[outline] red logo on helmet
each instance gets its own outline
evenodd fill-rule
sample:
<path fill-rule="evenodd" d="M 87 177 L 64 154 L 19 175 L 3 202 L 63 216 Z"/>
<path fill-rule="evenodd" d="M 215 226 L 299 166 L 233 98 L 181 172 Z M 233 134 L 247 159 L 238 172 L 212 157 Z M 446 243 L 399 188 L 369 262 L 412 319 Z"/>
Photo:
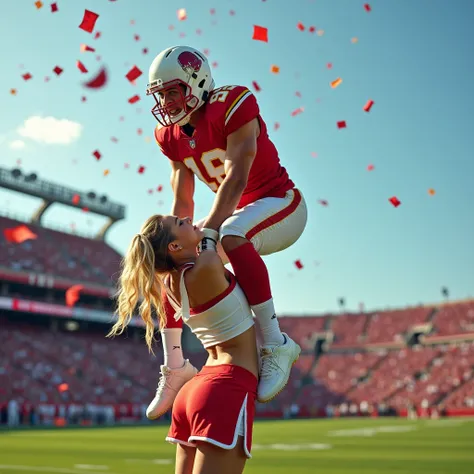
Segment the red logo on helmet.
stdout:
<path fill-rule="evenodd" d="M 186 73 L 191 74 L 199 71 L 202 65 L 202 60 L 195 54 L 189 51 L 185 51 L 180 54 L 177 59 L 178 62 L 182 68 Z"/>

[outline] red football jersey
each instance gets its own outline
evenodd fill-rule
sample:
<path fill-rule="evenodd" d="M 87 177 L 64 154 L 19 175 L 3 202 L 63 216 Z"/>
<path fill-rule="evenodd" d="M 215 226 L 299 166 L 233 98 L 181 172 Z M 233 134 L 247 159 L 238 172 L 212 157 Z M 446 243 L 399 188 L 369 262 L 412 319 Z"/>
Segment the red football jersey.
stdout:
<path fill-rule="evenodd" d="M 191 138 L 176 124 L 166 127 L 157 126 L 155 130 L 155 138 L 162 152 L 171 160 L 183 162 L 202 181 L 216 193 L 225 176 L 224 163 L 226 154 L 227 136 L 258 116 L 260 125 L 260 134 L 257 141 L 257 152 L 248 177 L 248 182 L 238 206 L 240 208 L 265 197 L 283 197 L 288 190 L 294 187 L 285 168 L 281 166 L 277 150 L 268 135 L 266 125 L 261 116 L 255 96 L 245 86 L 224 86 L 211 92 L 208 102 L 202 106 L 204 112 L 195 129 Z"/>

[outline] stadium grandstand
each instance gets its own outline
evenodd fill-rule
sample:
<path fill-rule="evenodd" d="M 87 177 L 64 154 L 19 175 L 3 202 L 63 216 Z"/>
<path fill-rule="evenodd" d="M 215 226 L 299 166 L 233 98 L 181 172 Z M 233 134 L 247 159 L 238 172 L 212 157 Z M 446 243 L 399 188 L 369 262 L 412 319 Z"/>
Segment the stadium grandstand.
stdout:
<path fill-rule="evenodd" d="M 13 399 L 17 402 L 19 415 L 16 424 L 29 425 L 99 424 L 145 422 L 144 410 L 154 393 L 161 362 L 161 350 L 149 355 L 143 340 L 143 330 L 139 319 L 135 319 L 126 335 L 113 339 L 106 338 L 113 315 L 114 303 L 113 296 L 121 255 L 104 241 L 107 232 L 114 223 L 125 217 L 125 207 L 93 192 L 82 192 L 39 179 L 37 175 L 25 175 L 18 169 L 0 169 L 0 187 L 41 198 L 42 203 L 28 223 L 0 216 L 0 423 L 8 423 L 7 408 Z M 303 349 L 286 389 L 270 403 L 256 406 L 259 417 L 306 417 L 410 415 L 427 416 L 474 415 L 474 300 L 366 313 L 298 317 L 284 316 L 279 320 L 283 330 L 290 332 Z M 42 223 L 43 213 L 56 202 L 108 217 L 106 225 L 91 239 L 46 228 Z M 187 355 L 197 367 L 203 366 L 206 355 L 192 334 L 185 330 L 184 344 Z"/>

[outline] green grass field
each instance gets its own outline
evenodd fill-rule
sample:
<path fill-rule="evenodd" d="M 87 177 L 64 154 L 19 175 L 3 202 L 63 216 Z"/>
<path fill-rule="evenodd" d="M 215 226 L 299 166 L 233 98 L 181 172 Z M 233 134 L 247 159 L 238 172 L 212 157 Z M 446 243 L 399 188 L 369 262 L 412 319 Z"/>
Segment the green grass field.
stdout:
<path fill-rule="evenodd" d="M 253 457 L 248 463 L 244 473 L 267 474 L 294 474 L 298 473 L 351 474 L 389 473 L 406 474 L 436 473 L 474 474 L 474 420 L 464 419 L 426 420 L 411 421 L 395 419 L 340 419 L 334 420 L 267 421 L 255 423 Z M 135 427 L 28 430 L 0 431 L 0 473 L 16 474 L 21 473 L 107 474 L 174 473 L 174 447 L 163 440 L 168 430 L 165 425 Z"/>

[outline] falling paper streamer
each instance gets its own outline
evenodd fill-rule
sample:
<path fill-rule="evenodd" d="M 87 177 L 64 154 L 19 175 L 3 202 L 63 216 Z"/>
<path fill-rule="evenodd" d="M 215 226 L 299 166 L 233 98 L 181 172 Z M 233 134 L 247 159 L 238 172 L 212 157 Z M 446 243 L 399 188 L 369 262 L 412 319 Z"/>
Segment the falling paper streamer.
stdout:
<path fill-rule="evenodd" d="M 26 225 L 22 225 L 12 228 L 7 228 L 3 230 L 4 236 L 7 241 L 11 243 L 15 243 L 19 244 L 28 240 L 32 240 L 37 239 L 37 235 L 30 230 Z"/>
<path fill-rule="evenodd" d="M 262 27 L 257 25 L 254 25 L 254 27 L 252 39 L 259 41 L 266 42 L 268 42 L 268 30 L 266 27 Z"/>
<path fill-rule="evenodd" d="M 84 289 L 83 285 L 73 285 L 67 289 L 65 297 L 67 306 L 70 307 L 74 306 L 79 299 L 80 297 L 80 292 Z"/>
<path fill-rule="evenodd" d="M 89 46 L 85 44 L 81 44 L 80 46 L 80 50 L 82 53 L 85 52 L 95 52 L 95 48 Z"/>
<path fill-rule="evenodd" d="M 77 68 L 82 72 L 80 73 L 87 73 L 88 71 L 87 69 L 81 61 L 77 60 L 76 63 Z"/>
<path fill-rule="evenodd" d="M 135 65 L 134 65 L 125 76 L 130 82 L 134 81 L 139 77 L 142 75 L 142 71 Z"/>
<path fill-rule="evenodd" d="M 366 104 L 364 105 L 363 109 L 365 112 L 369 112 L 374 104 L 374 101 L 372 100 L 368 100 Z"/>
<path fill-rule="evenodd" d="M 101 88 L 105 86 L 108 80 L 108 75 L 106 70 L 104 66 L 99 71 L 96 76 L 95 76 L 90 80 L 84 83 L 83 84 L 84 87 L 89 88 L 96 89 Z"/>
<path fill-rule="evenodd" d="M 96 22 L 99 16 L 99 15 L 89 10 L 85 9 L 83 19 L 79 27 L 80 28 L 89 33 L 92 33 L 93 30 Z"/>
<path fill-rule="evenodd" d="M 397 197 L 396 196 L 392 196 L 394 197 L 389 198 L 389 200 L 394 207 L 398 207 L 401 203 Z"/>
<path fill-rule="evenodd" d="M 291 113 L 292 118 L 293 117 L 296 116 L 302 113 L 303 111 L 304 113 L 304 107 L 300 107 L 296 109 Z"/>

